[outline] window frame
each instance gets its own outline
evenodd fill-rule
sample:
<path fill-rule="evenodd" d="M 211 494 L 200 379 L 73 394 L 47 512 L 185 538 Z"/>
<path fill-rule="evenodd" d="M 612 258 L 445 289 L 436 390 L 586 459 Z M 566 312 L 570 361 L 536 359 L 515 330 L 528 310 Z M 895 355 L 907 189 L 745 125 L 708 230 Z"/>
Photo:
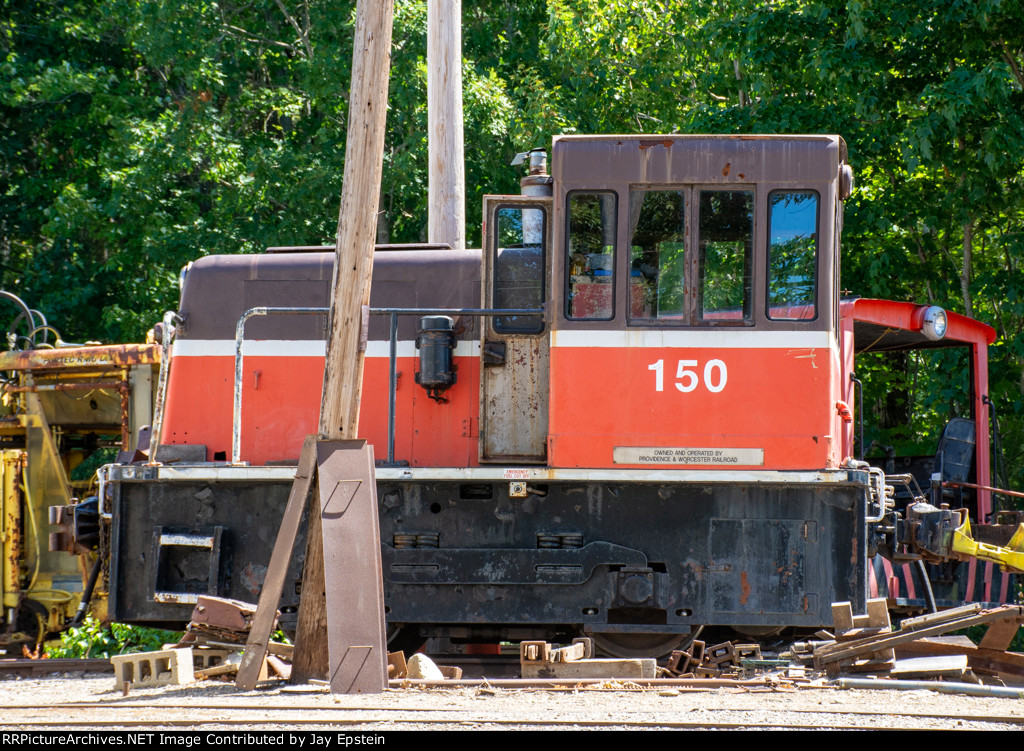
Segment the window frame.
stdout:
<path fill-rule="evenodd" d="M 574 323 L 583 322 L 608 322 L 616 319 L 618 265 L 620 253 L 619 249 L 620 241 L 619 192 L 610 188 L 576 188 L 568 191 L 565 195 L 565 214 L 564 241 L 561 262 L 563 270 L 563 301 L 562 312 L 566 320 Z M 612 272 L 609 286 L 611 290 L 610 315 L 606 317 L 584 317 L 571 315 L 570 305 L 572 300 L 571 244 L 572 199 L 578 195 L 598 196 L 607 195 L 612 197 L 612 209 L 610 214 L 614 223 L 611 234 L 612 240 Z"/>
<path fill-rule="evenodd" d="M 691 235 L 692 242 L 690 250 L 695 268 L 694 285 L 695 293 L 692 308 L 693 321 L 691 327 L 754 327 L 757 323 L 756 306 L 758 257 L 758 225 L 759 191 L 756 185 L 693 185 L 695 195 L 693 205 L 694 218 Z M 746 286 L 747 298 L 743 307 L 743 317 L 738 320 L 710 318 L 704 318 L 702 312 L 704 296 L 704 276 L 705 258 L 701 252 L 700 201 L 702 193 L 746 193 L 751 195 L 750 228 L 750 237 L 748 254 L 744 260 L 744 278 L 749 278 L 749 282 Z"/>
<path fill-rule="evenodd" d="M 766 228 L 764 254 L 765 273 L 764 280 L 764 313 L 766 321 L 774 323 L 795 324 L 817 322 L 821 314 L 819 302 L 821 287 L 822 266 L 821 231 L 821 216 L 822 204 L 820 191 L 812 188 L 773 188 L 766 193 L 765 212 Z M 771 269 L 772 233 L 771 220 L 772 196 L 779 194 L 799 194 L 814 195 L 816 203 L 814 215 L 815 220 L 814 235 L 814 284 L 811 298 L 815 316 L 809 318 L 772 317 L 771 312 L 771 289 L 772 278 Z"/>
<path fill-rule="evenodd" d="M 549 221 L 548 210 L 542 207 L 529 207 L 511 203 L 498 202 L 493 209 L 494 215 L 492 245 L 494 251 L 492 263 L 493 267 L 490 292 L 494 307 L 498 308 L 497 302 L 499 294 L 498 286 L 499 276 L 498 272 L 500 260 L 498 252 L 502 247 L 499 242 L 499 235 L 501 228 L 499 217 L 502 210 L 511 209 L 521 211 L 536 210 L 542 213 L 542 219 L 539 268 L 540 272 L 540 301 L 537 307 L 542 310 L 548 301 L 547 272 L 549 262 L 547 242 Z M 535 316 L 493 316 L 491 326 L 496 335 L 507 336 L 535 336 L 545 333 L 547 326 L 542 313 Z M 536 317 L 539 326 L 529 329 L 503 326 L 505 319 L 512 318 L 532 319 Z M 524 242 L 520 247 L 527 247 Z M 511 246 L 507 249 L 517 249 Z"/>

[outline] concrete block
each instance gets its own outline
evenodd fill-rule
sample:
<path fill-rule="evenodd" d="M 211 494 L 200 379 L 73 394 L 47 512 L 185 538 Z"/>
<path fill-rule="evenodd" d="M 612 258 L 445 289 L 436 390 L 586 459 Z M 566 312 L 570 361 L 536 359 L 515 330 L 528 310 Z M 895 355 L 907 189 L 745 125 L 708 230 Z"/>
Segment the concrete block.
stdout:
<path fill-rule="evenodd" d="M 566 662 L 534 662 L 526 661 L 521 663 L 521 677 L 527 679 L 631 679 L 654 678 L 656 674 L 656 660 L 652 658 L 625 658 L 599 659 L 595 658 Z"/>
<path fill-rule="evenodd" d="M 124 691 L 126 683 L 132 687 L 152 687 L 166 685 L 181 685 L 194 682 L 193 651 L 191 647 L 144 653 L 120 655 L 110 658 L 115 674 L 115 689 Z"/>

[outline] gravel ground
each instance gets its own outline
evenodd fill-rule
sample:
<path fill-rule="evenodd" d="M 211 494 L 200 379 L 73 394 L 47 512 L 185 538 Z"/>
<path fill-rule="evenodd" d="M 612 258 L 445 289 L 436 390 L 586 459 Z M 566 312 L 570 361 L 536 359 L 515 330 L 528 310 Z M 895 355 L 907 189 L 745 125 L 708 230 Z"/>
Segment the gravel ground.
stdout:
<path fill-rule="evenodd" d="M 727 726 L 821 728 L 1019 729 L 1024 723 L 1024 700 L 943 695 L 929 691 L 845 690 L 826 688 L 752 691 L 735 689 L 693 690 L 680 689 L 616 690 L 615 686 L 565 691 L 480 687 L 452 689 L 393 689 L 379 695 L 333 696 L 321 690 L 300 691 L 280 685 L 242 694 L 232 684 L 207 681 L 191 685 L 132 690 L 127 698 L 115 689 L 112 675 L 69 675 L 45 678 L 10 678 L 0 681 L 0 731 L 86 729 L 83 723 L 101 721 L 100 729 L 199 731 L 226 730 L 294 730 L 369 731 L 459 729 L 613 729 Z"/>

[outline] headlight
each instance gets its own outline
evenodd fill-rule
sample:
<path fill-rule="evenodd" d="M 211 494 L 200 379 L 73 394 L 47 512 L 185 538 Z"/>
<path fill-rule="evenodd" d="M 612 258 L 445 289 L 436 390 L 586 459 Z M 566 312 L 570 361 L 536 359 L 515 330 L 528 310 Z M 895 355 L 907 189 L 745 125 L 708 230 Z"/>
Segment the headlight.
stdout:
<path fill-rule="evenodd" d="M 921 332 L 929 339 L 935 341 L 943 339 L 946 334 L 948 325 L 947 313 L 940 306 L 931 306 L 925 310 L 922 325 Z"/>

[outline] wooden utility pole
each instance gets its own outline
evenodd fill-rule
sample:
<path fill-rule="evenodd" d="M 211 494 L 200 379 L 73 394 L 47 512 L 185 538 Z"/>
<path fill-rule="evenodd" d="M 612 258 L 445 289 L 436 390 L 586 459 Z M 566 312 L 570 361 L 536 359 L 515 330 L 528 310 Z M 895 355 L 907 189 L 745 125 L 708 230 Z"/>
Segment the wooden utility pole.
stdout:
<path fill-rule="evenodd" d="M 453 249 L 465 248 L 465 193 L 461 56 L 461 0 L 428 0 L 427 66 L 429 173 L 428 241 L 432 243 L 448 243 Z"/>
<path fill-rule="evenodd" d="M 336 694 L 382 692 L 387 686 L 387 661 L 379 530 L 372 447 L 357 438 L 366 330 L 378 202 L 382 173 L 394 0 L 358 0 L 343 184 L 336 247 L 329 335 L 320 421 L 320 440 L 307 439 L 261 595 L 259 606 L 236 683 L 245 690 L 254 687 L 284 583 L 283 571 L 294 543 L 302 505 L 309 496 L 307 543 L 292 676 L 292 683 L 327 678 Z"/>
<path fill-rule="evenodd" d="M 358 0 L 344 175 L 338 227 L 332 295 L 331 328 L 328 343 L 320 421 L 320 434 L 329 439 L 357 439 L 365 344 L 364 313 L 369 304 L 378 201 L 381 186 L 393 16 L 393 0 Z M 314 487 L 309 519 L 306 561 L 298 620 L 294 679 L 323 677 L 323 667 L 334 668 L 335 644 L 329 643 L 326 592 L 331 562 L 324 559 L 320 484 Z M 330 616 L 363 619 L 371 630 L 375 622 L 385 650 L 372 658 L 381 665 L 382 689 L 386 688 L 387 673 L 379 538 L 374 488 L 371 527 L 362 531 L 371 540 L 376 564 L 342 572 L 347 579 L 370 576 L 380 592 L 378 613 L 343 613 Z M 324 643 L 330 646 L 330 665 L 325 665 Z"/>

